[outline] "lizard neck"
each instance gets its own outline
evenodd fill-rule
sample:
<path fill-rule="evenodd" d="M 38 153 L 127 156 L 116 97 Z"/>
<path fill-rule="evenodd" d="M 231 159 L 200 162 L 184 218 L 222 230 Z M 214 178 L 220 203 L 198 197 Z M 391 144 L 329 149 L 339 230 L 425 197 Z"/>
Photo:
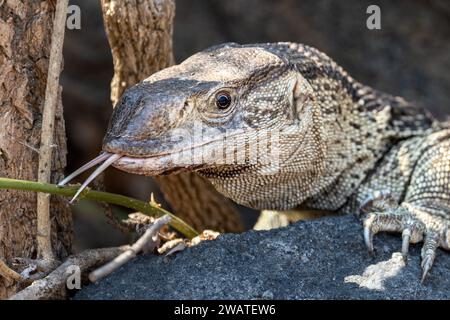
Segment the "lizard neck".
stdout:
<path fill-rule="evenodd" d="M 311 84 L 318 95 L 318 104 L 322 112 L 324 124 L 327 147 L 324 173 L 317 193 L 305 201 L 301 206 L 312 209 L 331 210 L 337 210 L 344 206 L 349 196 L 355 193 L 360 185 L 372 170 L 376 169 L 378 163 L 394 145 L 407 138 L 424 135 L 432 130 L 434 123 L 433 118 L 422 110 L 410 104 L 400 97 L 396 97 L 377 91 L 354 80 L 339 67 L 334 70 L 332 77 L 328 76 L 326 82 L 319 78 L 311 80 Z"/>

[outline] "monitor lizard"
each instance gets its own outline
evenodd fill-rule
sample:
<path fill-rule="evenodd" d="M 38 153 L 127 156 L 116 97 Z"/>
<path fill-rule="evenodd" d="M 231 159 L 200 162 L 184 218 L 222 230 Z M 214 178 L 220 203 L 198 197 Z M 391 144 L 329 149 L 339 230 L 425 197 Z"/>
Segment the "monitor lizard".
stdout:
<path fill-rule="evenodd" d="M 294 43 L 239 44 L 227 43 L 201 51 L 181 63 L 158 72 L 126 91 L 115 108 L 103 144 L 104 157 L 108 159 L 104 167 L 110 165 L 131 173 L 149 175 L 171 174 L 183 170 L 194 171 L 208 179 L 218 191 L 238 203 L 255 209 L 286 210 L 293 208 L 327 210 L 344 213 L 358 213 L 362 220 L 364 238 L 369 251 L 373 252 L 373 236 L 380 231 L 396 232 L 402 235 L 402 252 L 406 261 L 410 243 L 422 242 L 422 281 L 431 269 L 438 247 L 450 250 L 450 126 L 434 119 L 429 113 L 399 97 L 378 91 L 355 80 L 327 55 L 310 46 Z"/>

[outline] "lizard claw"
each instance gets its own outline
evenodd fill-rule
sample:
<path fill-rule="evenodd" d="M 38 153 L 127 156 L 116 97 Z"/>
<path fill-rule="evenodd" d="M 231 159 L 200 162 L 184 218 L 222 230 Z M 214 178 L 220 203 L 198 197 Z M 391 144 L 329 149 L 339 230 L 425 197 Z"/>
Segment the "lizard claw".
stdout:
<path fill-rule="evenodd" d="M 370 226 L 366 225 L 364 228 L 364 238 L 366 246 L 370 254 L 373 254 L 374 252 L 373 241 L 373 237 L 374 233 L 372 231 Z"/>
<path fill-rule="evenodd" d="M 421 282 L 423 283 L 433 264 L 436 255 L 436 251 L 438 247 L 439 236 L 435 233 L 431 232 L 426 236 L 425 241 L 422 250 L 422 260 L 421 264 L 422 270 L 422 277 Z"/>
<path fill-rule="evenodd" d="M 405 228 L 402 233 L 402 256 L 405 263 L 406 265 L 408 256 L 410 240 L 411 236 L 411 229 L 409 228 Z"/>
<path fill-rule="evenodd" d="M 422 269 L 422 274 L 421 283 L 423 284 L 425 280 L 427 275 L 431 268 L 434 260 L 434 257 L 428 256 L 423 260 L 422 261 L 421 265 Z"/>
<path fill-rule="evenodd" d="M 384 211 L 390 209 L 394 209 L 399 206 L 395 201 L 391 194 L 388 190 L 382 190 L 380 191 L 376 191 L 372 194 L 366 197 L 359 207 L 358 214 L 367 213 L 377 211 Z"/>

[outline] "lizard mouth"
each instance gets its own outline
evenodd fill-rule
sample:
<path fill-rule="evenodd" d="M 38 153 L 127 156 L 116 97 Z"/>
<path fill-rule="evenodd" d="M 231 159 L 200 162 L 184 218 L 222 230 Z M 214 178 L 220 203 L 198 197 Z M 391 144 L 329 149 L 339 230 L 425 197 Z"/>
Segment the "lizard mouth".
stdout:
<path fill-rule="evenodd" d="M 177 157 L 182 152 L 174 152 L 174 153 L 145 157 L 122 156 L 113 163 L 112 166 L 118 169 L 129 173 L 149 176 L 164 175 L 175 173 L 186 170 L 194 171 L 204 167 L 204 164 L 194 164 L 191 159 L 185 159 L 181 156 Z"/>

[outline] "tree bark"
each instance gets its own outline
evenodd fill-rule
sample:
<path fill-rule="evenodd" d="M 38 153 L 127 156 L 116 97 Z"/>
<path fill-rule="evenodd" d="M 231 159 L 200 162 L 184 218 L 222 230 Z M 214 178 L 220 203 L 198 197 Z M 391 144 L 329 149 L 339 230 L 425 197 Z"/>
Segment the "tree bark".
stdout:
<path fill-rule="evenodd" d="M 173 19 L 175 12 L 175 0 L 151 0 L 147 1 L 127 0 L 118 1 L 112 0 L 101 0 L 105 27 L 111 48 L 114 66 L 114 75 L 111 85 L 111 99 L 114 106 L 125 89 L 148 77 L 153 73 L 174 64 L 172 45 Z M 193 173 L 183 173 L 166 177 L 157 177 L 156 179 L 166 199 L 176 214 L 184 220 L 200 231 L 206 228 L 220 231 L 235 232 L 243 230 L 241 221 L 231 202 L 218 193 L 208 181 Z"/>
<path fill-rule="evenodd" d="M 37 180 L 42 116 L 42 110 L 44 103 L 55 2 L 38 0 L 23 2 L 18 0 L 0 1 L 0 4 L 0 142 L 0 176 L 19 179 Z M 37 258 L 36 227 L 36 193 L 13 190 L 0 190 L 0 258 L 10 266 L 14 257 Z M 73 235 L 71 212 L 66 200 L 62 197 L 51 196 L 52 246 L 57 258 L 62 259 L 70 253 Z M 66 163 L 66 141 L 61 99 L 61 87 L 59 87 L 56 112 L 51 180 L 55 182 L 63 177 Z M 17 284 L 0 279 L 0 298 L 5 298 L 13 294 L 19 289 Z"/>

